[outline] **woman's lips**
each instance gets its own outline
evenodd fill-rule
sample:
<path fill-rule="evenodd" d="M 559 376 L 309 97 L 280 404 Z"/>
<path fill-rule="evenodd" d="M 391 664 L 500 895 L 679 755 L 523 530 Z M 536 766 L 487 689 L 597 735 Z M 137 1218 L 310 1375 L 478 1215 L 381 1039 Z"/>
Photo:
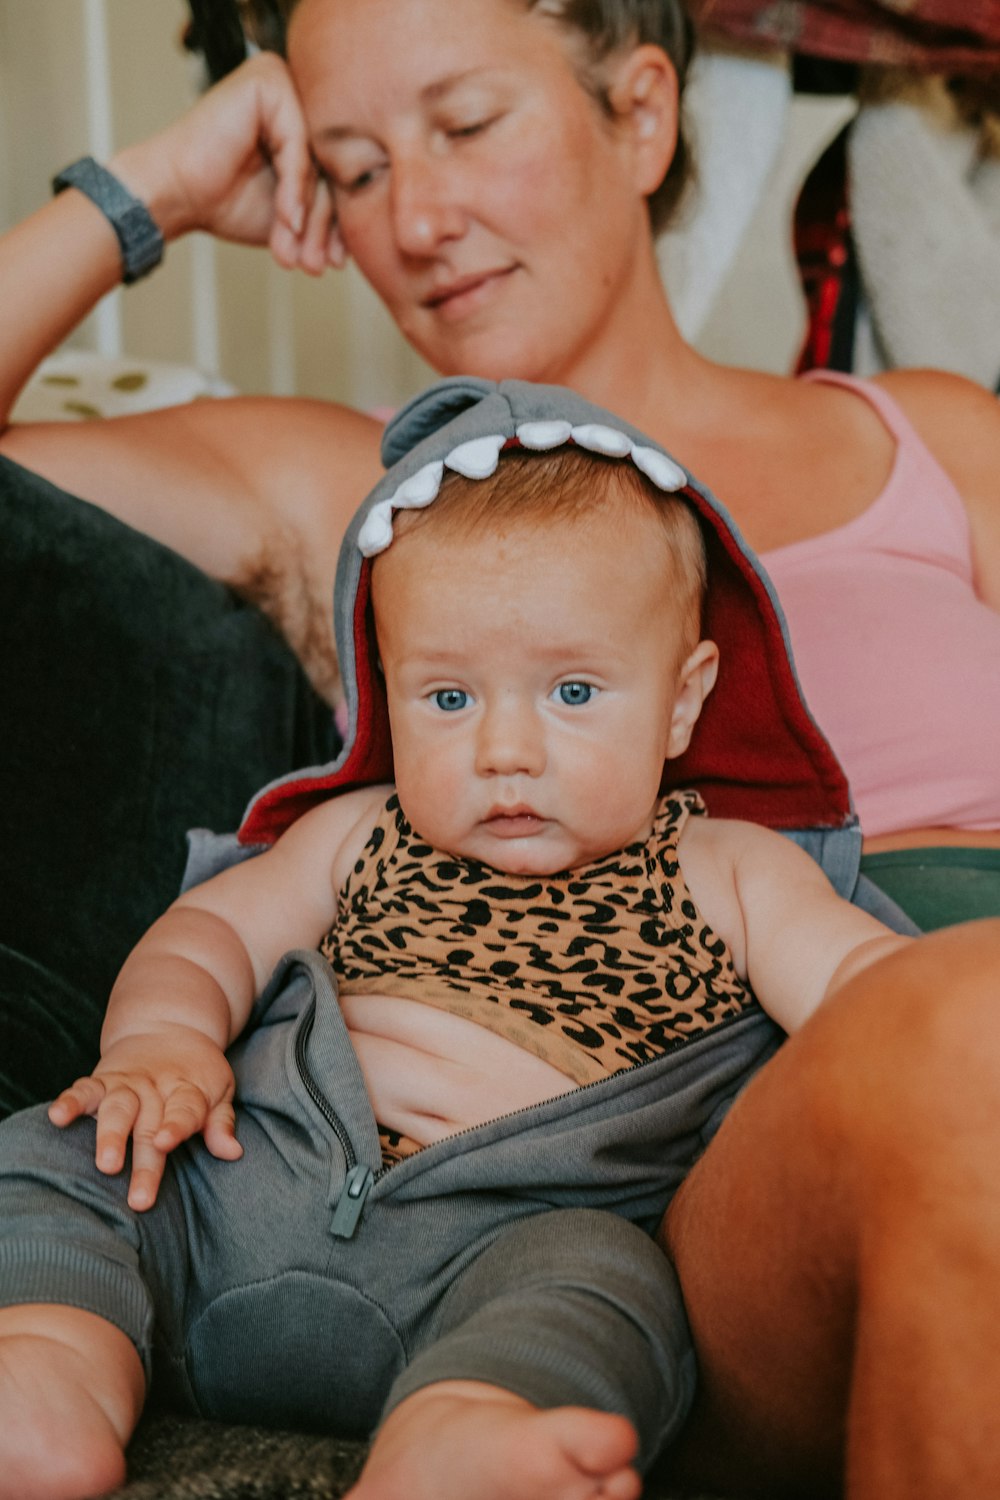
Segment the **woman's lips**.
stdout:
<path fill-rule="evenodd" d="M 491 295 L 498 285 L 512 273 L 515 266 L 499 268 L 459 279 L 431 292 L 424 300 L 424 307 L 448 319 L 462 317 L 474 310 Z"/>

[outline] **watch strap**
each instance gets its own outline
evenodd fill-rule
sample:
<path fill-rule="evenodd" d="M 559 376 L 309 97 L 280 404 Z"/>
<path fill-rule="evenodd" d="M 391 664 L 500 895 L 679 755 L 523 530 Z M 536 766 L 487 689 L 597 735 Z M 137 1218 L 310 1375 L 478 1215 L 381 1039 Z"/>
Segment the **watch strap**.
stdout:
<path fill-rule="evenodd" d="M 137 198 L 109 171 L 88 155 L 71 164 L 53 178 L 52 189 L 57 194 L 71 185 L 86 195 L 101 211 L 112 225 L 120 245 L 124 283 L 130 284 L 151 272 L 162 260 L 164 249 L 163 236 L 145 204 Z"/>

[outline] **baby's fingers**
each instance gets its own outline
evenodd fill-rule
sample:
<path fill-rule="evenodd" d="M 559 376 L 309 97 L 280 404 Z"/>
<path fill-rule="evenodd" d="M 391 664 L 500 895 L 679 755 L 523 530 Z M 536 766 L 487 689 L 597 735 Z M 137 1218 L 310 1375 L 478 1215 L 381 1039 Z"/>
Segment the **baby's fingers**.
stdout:
<path fill-rule="evenodd" d="M 193 1084 L 182 1083 L 172 1090 L 165 1102 L 159 1127 L 154 1138 L 157 1149 L 163 1152 L 168 1152 L 197 1133 L 206 1131 L 211 1117 L 211 1110 L 205 1094 Z"/>
<path fill-rule="evenodd" d="M 75 1081 L 73 1085 L 61 1092 L 48 1108 L 48 1117 L 52 1123 L 62 1128 L 70 1124 L 84 1115 L 95 1115 L 105 1096 L 106 1090 L 102 1081 L 92 1076 L 86 1076 Z"/>
<path fill-rule="evenodd" d="M 150 1137 L 136 1133 L 133 1140 L 131 1172 L 127 1200 L 133 1210 L 143 1212 L 151 1208 L 155 1203 L 165 1168 L 167 1153 L 156 1147 Z"/>
<path fill-rule="evenodd" d="M 213 1107 L 205 1126 L 203 1134 L 206 1146 L 213 1156 L 223 1160 L 234 1161 L 242 1156 L 243 1148 L 235 1136 L 235 1111 L 231 1102 L 225 1099 Z"/>
<path fill-rule="evenodd" d="M 173 1089 L 155 1111 L 147 1108 L 136 1122 L 133 1131 L 132 1161 L 128 1200 L 130 1207 L 138 1211 L 148 1210 L 156 1201 L 169 1152 L 203 1128 L 206 1116 L 207 1102 L 202 1092 L 192 1084 L 182 1083 Z"/>
<path fill-rule="evenodd" d="M 149 1106 L 144 1107 L 140 1093 L 135 1088 L 125 1085 L 105 1087 L 104 1096 L 96 1109 L 97 1123 L 95 1158 L 98 1169 L 109 1176 L 120 1172 L 124 1166 L 129 1138 L 134 1134 L 137 1140 L 144 1129 L 147 1140 L 159 1120 L 158 1100 L 154 1108 L 153 1121 L 149 1119 Z"/>

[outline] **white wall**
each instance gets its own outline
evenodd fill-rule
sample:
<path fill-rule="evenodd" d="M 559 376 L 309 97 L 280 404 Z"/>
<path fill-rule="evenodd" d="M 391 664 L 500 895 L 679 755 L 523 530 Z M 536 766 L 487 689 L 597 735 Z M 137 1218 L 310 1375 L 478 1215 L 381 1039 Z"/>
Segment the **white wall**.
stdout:
<path fill-rule="evenodd" d="M 164 264 L 148 281 L 113 295 L 118 313 L 104 315 L 103 333 L 93 317 L 72 342 L 91 348 L 117 324 L 124 349 L 131 355 L 193 363 L 247 391 L 280 390 L 349 401 L 364 406 L 397 403 L 427 382 L 429 370 L 401 341 L 387 316 L 355 273 L 329 274 L 320 282 L 281 273 L 263 253 L 231 246 L 214 247 L 201 235 L 170 247 Z M 110 148 L 155 129 L 181 111 L 197 94 L 197 68 L 179 44 L 188 9 L 182 0 L 0 0 L 0 225 L 8 225 L 47 199 L 52 172 L 89 150 L 98 155 L 100 134 L 110 132 Z M 795 100 L 773 181 L 697 341 L 713 357 L 779 371 L 790 369 L 802 338 L 803 314 L 789 246 L 790 207 L 802 176 L 845 115 L 841 103 Z M 110 98 L 88 98 L 85 59 L 95 17 L 107 27 Z"/>

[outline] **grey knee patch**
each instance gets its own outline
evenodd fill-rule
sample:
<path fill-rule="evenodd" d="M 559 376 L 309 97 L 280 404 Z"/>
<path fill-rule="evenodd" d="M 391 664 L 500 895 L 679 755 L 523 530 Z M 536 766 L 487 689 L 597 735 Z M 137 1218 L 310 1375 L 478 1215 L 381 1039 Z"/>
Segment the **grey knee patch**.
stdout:
<path fill-rule="evenodd" d="M 580 1405 L 627 1416 L 639 1430 L 641 1467 L 646 1468 L 676 1434 L 690 1409 L 695 1383 L 695 1357 L 678 1284 L 670 1263 L 647 1235 L 626 1220 L 611 1214 L 584 1209 L 542 1213 L 509 1229 L 483 1253 L 444 1298 L 426 1342 L 393 1386 L 382 1417 L 417 1389 L 443 1380 L 470 1379 L 498 1385 L 541 1407 Z"/>

